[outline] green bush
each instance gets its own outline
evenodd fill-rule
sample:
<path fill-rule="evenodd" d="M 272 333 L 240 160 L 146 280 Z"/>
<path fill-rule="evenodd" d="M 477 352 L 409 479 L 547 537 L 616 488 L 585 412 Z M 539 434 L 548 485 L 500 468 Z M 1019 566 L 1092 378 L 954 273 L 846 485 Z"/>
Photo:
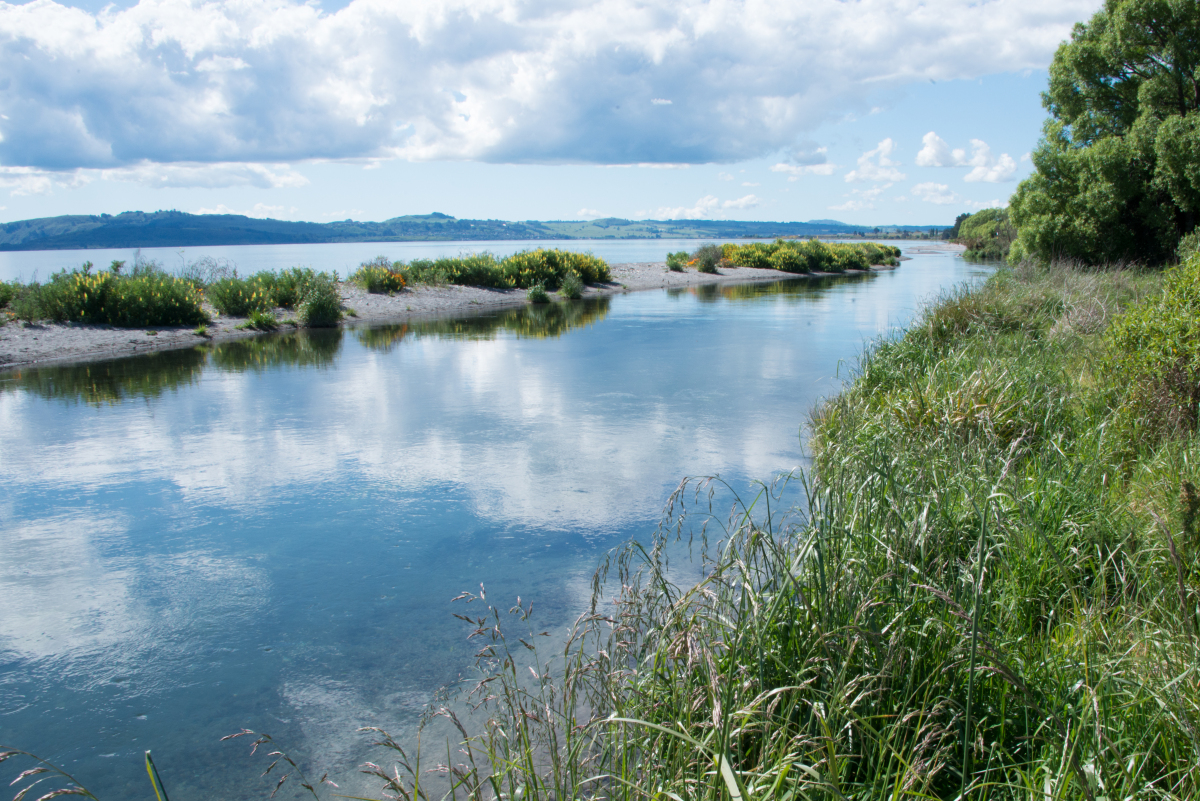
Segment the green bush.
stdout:
<path fill-rule="evenodd" d="M 780 239 L 772 243 L 752 243 L 745 245 L 725 244 L 721 249 L 723 256 L 735 266 L 777 270 L 796 273 L 819 272 L 843 272 L 847 270 L 865 270 L 874 265 L 891 266 L 898 264 L 900 253 L 899 248 L 877 243 L 826 243 L 814 238 L 804 242 Z"/>
<path fill-rule="evenodd" d="M 336 326 L 342 318 L 341 299 L 334 281 L 329 276 L 324 276 L 317 281 L 299 305 L 299 315 L 304 324 L 310 327 L 329 327 Z"/>
<path fill-rule="evenodd" d="M 697 270 L 702 273 L 713 274 L 717 273 L 717 267 L 723 256 L 723 252 L 721 247 L 715 244 L 705 244 L 696 250 L 693 254 L 693 260 L 696 262 Z"/>
<path fill-rule="evenodd" d="M 364 262 L 354 274 L 348 279 L 370 293 L 391 295 L 402 290 L 406 287 L 406 281 L 403 275 L 399 270 L 400 263 L 393 264 L 384 256 L 380 256 L 369 262 Z"/>
<path fill-rule="evenodd" d="M 1193 255 L 1188 261 L 1163 273 L 1163 293 L 1136 305 L 1114 322 L 1107 333 L 1105 365 L 1115 384 L 1125 388 L 1124 421 L 1144 423 L 1152 435 L 1167 433 L 1172 429 L 1195 430 L 1200 412 L 1200 255 Z"/>
<path fill-rule="evenodd" d="M 689 255 L 685 250 L 673 253 L 668 253 L 666 257 L 666 264 L 669 270 L 675 272 L 683 272 L 685 269 L 689 260 Z"/>
<path fill-rule="evenodd" d="M 293 309 L 322 281 L 336 281 L 335 277 L 323 272 L 318 274 L 311 268 L 293 267 L 278 273 L 266 271 L 258 273 L 254 278 L 267 290 L 271 305 L 287 309 Z"/>
<path fill-rule="evenodd" d="M 576 274 L 572 272 L 567 274 L 563 280 L 560 291 L 565 297 L 575 300 L 582 298 L 584 288 L 584 284 L 581 278 Z"/>
<path fill-rule="evenodd" d="M 15 282 L 0 282 L 0 310 L 8 305 L 17 294 L 20 285 Z"/>
<path fill-rule="evenodd" d="M 538 284 L 547 289 L 556 289 L 568 273 L 574 273 L 586 284 L 610 281 L 611 275 L 607 263 L 592 254 L 539 248 L 534 250 L 519 252 L 501 260 L 489 253 L 433 260 L 413 260 L 406 265 L 398 262 L 392 268 L 409 284 L 423 283 L 430 284 L 445 283 L 500 288 L 529 288 Z"/>
<path fill-rule="evenodd" d="M 89 262 L 82 271 L 66 271 L 55 274 L 48 284 L 28 286 L 17 302 L 22 308 L 16 313 L 26 319 L 43 318 L 61 322 L 78 322 L 126 327 L 192 325 L 207 321 L 199 293 L 187 282 L 161 272 L 157 268 L 137 270 L 125 275 L 108 272 L 91 274 Z"/>
<path fill-rule="evenodd" d="M 265 311 L 273 306 L 270 289 L 255 277 L 246 279 L 235 276 L 220 279 L 209 285 L 205 292 L 206 298 L 220 314 L 235 317 L 246 317 L 255 311 Z"/>
<path fill-rule="evenodd" d="M 550 303 L 550 298 L 544 287 L 539 284 L 529 288 L 527 292 L 527 300 L 531 303 L 539 304 Z"/>

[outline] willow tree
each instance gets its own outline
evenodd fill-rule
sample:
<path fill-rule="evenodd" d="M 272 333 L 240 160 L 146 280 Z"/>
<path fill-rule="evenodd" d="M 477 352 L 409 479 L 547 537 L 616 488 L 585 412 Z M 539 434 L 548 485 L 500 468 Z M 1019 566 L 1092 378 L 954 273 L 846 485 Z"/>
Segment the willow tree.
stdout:
<path fill-rule="evenodd" d="M 1089 22 L 1076 24 L 1070 40 L 1059 46 L 1050 69 L 1049 89 L 1042 98 L 1051 116 L 1032 158 L 1036 173 L 1020 184 L 1011 202 L 1011 217 L 1020 232 L 1009 259 L 1072 259 L 1091 264 L 1118 261 L 1158 263 L 1171 259 L 1181 236 L 1192 231 L 1200 220 L 1200 4 L 1195 0 L 1108 0 Z"/>

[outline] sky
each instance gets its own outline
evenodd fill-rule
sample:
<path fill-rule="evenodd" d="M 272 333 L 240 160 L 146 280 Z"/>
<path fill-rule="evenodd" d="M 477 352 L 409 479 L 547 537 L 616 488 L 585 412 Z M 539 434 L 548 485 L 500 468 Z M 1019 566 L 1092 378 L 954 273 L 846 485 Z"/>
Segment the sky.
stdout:
<path fill-rule="evenodd" d="M 949 225 L 958 214 L 1005 203 L 1032 167 L 1029 157 L 1046 117 L 1040 98 L 1056 46 L 1101 6 L 1100 0 L 402 0 L 152 0 L 118 3 L 0 2 L 0 222 L 59 215 L 167 209 L 315 221 L 374 220 L 436 211 L 461 218 L 571 220 L 613 216 L 634 219 L 838 220 L 859 225 Z"/>

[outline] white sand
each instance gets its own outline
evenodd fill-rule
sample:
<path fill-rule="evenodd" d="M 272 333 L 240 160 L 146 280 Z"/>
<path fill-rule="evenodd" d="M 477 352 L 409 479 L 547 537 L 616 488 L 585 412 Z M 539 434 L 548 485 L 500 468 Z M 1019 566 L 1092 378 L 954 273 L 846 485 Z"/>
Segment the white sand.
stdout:
<path fill-rule="evenodd" d="M 207 326 L 207 337 L 198 336 L 192 328 L 128 329 L 66 323 L 10 323 L 0 328 L 0 368 L 44 362 L 81 361 L 121 357 L 151 351 L 193 346 L 197 344 L 260 335 L 257 331 L 237 329 L 244 319 L 219 316 L 210 309 L 214 322 Z M 405 321 L 452 316 L 526 304 L 526 290 L 500 290 L 458 286 L 417 286 L 391 296 L 369 294 L 353 284 L 339 284 L 344 306 L 356 316 L 347 316 L 344 325 Z M 802 277 L 768 269 L 736 268 L 722 270 L 720 274 L 704 274 L 691 270 L 680 273 L 668 271 L 664 262 L 611 264 L 611 283 L 586 287 L 584 298 L 635 291 L 716 283 L 750 283 Z M 280 309 L 278 316 L 285 322 L 295 316 Z"/>

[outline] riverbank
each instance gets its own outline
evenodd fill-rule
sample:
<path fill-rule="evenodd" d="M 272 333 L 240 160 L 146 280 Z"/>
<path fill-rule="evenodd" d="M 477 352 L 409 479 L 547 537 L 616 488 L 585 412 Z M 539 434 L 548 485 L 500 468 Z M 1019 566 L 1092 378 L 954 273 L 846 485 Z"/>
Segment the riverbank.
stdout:
<path fill-rule="evenodd" d="M 1200 256 L 1174 272 L 1078 271 L 1067 267 L 1002 269 L 980 290 L 952 292 L 918 318 L 902 338 L 879 341 L 861 358 L 853 383 L 813 411 L 807 512 L 800 523 L 766 530 L 766 510 L 736 507 L 696 586 L 674 586 L 665 560 L 679 533 L 709 521 L 713 504 L 705 482 L 682 485 L 656 538 L 631 543 L 606 563 L 615 598 L 597 597 L 553 690 L 537 689 L 535 709 L 552 709 L 551 724 L 521 717 L 526 707 L 500 701 L 474 743 L 476 756 L 514 785 L 533 785 L 539 778 L 513 770 L 530 756 L 523 743 L 547 742 L 561 719 L 590 739 L 571 745 L 554 777 L 610 775 L 615 783 L 684 798 L 700 779 L 731 797 L 858 798 L 1195 798 L 1200 791 L 1200 613 L 1200 456 L 1195 389 L 1200 374 L 1195 305 L 1200 292 Z M 487 687 L 492 697 L 520 698 L 521 676 L 507 662 Z M 586 787 L 569 780 L 538 797 L 577 797 Z M 700 499 L 696 522 L 679 517 L 691 498 Z M 557 701 L 573 692 L 605 707 Z M 629 751 L 656 755 L 654 760 L 627 760 Z"/>
<path fill-rule="evenodd" d="M 264 332 L 243 327 L 246 319 L 221 316 L 208 309 L 214 320 L 199 333 L 192 327 L 160 328 L 122 328 L 77 324 L 12 322 L 0 328 L 0 369 L 37 363 L 100 360 L 256 336 Z M 528 304 L 525 289 L 493 289 L 454 285 L 418 285 L 393 295 L 371 294 L 347 281 L 337 285 L 346 312 L 343 327 L 371 323 L 396 323 L 485 312 Z M 723 269 L 717 274 L 706 274 L 691 270 L 672 273 L 663 262 L 641 262 L 611 265 L 611 282 L 585 287 L 584 299 L 644 290 L 682 288 L 711 284 L 750 283 L 821 277 L 827 274 L 792 275 L 771 269 L 739 268 Z M 282 328 L 295 324 L 296 313 L 277 310 Z"/>

